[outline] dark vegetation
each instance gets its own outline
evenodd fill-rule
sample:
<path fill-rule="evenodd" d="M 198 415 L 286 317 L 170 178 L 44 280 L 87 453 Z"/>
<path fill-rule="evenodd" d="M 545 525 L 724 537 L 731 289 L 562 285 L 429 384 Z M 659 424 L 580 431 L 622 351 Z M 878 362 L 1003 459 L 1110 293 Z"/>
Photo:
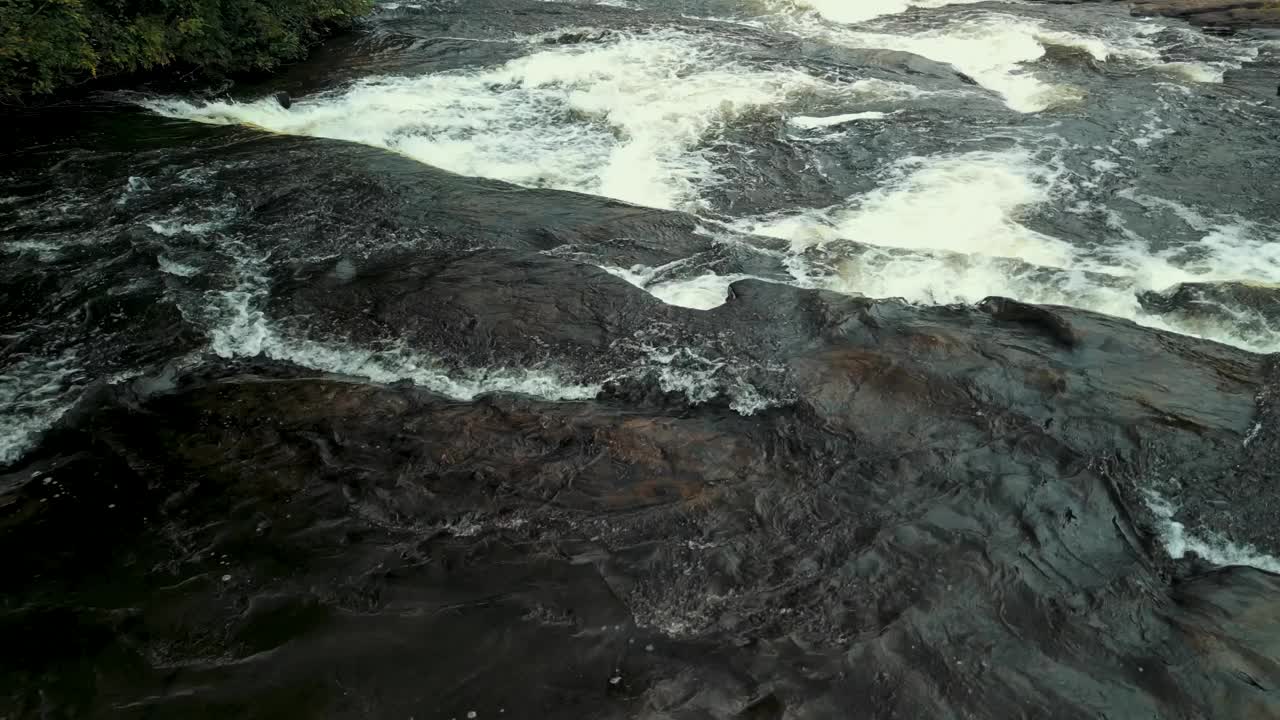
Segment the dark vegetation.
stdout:
<path fill-rule="evenodd" d="M 196 69 L 209 76 L 267 70 L 304 55 L 308 47 L 328 32 L 346 27 L 371 7 L 371 0 L 0 0 L 0 101 L 15 102 L 90 79 L 170 67 Z"/>

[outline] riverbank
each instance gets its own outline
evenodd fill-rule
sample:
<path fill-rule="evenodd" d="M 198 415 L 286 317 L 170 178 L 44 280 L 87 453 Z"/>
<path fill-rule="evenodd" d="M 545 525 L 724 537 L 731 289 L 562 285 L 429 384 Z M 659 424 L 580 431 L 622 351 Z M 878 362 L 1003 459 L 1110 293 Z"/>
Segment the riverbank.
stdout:
<path fill-rule="evenodd" d="M 101 79 L 128 77 L 140 80 L 151 74 L 179 74 L 204 80 L 269 71 L 305 56 L 309 49 L 334 32 L 349 28 L 373 7 L 371 0 L 327 0 L 318 3 L 275 0 L 268 4 L 249 2 L 204 2 L 197 0 L 173 7 L 143 4 L 125 6 L 97 0 L 73 0 L 55 3 L 17 0 L 0 7 L 0 102 L 9 105 L 50 102 L 49 95 Z"/>

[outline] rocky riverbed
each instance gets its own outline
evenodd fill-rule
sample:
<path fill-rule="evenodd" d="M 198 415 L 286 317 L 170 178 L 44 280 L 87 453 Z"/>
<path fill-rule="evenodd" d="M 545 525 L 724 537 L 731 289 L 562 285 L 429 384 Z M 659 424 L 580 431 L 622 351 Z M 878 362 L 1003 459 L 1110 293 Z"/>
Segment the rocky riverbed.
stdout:
<path fill-rule="evenodd" d="M 1280 568 L 1279 267 L 1273 49 L 1263 37 L 1204 37 L 1172 20 L 1132 20 L 1122 5 L 906 5 L 856 19 L 843 4 L 531 3 L 385 6 L 362 36 L 335 43 L 310 63 L 230 101 L 124 93 L 10 117 L 0 186 L 0 399 L 0 548 L 11 565 L 0 581 L 0 717 L 133 718 L 1280 718 Z"/>

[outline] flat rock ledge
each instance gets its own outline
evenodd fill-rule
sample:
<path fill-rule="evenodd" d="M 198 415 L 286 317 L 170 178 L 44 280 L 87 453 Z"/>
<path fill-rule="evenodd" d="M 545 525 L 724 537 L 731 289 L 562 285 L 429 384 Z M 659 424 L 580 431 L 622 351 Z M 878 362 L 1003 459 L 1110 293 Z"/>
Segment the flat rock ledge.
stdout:
<path fill-rule="evenodd" d="M 1228 31 L 1240 29 L 1263 28 L 1280 29 L 1280 1 L 1276 0 L 1139 0 L 1132 4 L 1131 14 L 1139 16 L 1160 16 L 1184 18 L 1193 24 L 1201 27 Z"/>

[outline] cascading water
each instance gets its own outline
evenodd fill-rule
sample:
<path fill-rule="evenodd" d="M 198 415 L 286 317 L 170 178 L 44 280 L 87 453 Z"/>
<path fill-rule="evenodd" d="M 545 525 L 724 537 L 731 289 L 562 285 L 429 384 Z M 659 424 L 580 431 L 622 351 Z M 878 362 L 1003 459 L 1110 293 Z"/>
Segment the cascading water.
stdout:
<path fill-rule="evenodd" d="M 0 158 L 0 459 L 3 532 L 66 560 L 88 551 L 61 530 L 136 511 L 104 566 L 125 580 L 77 585 L 23 564 L 0 611 L 41 629 L 46 606 L 69 612 L 129 662 L 85 663 L 98 691 L 62 691 L 68 664 L 0 684 L 24 713 L 57 694 L 57 712 L 260 716 L 409 717 L 849 717 L 854 695 L 877 717 L 1046 715 L 1148 717 L 1217 697 L 1207 716 L 1230 717 L 1248 703 L 1203 677 L 1268 678 L 1261 650 L 1230 650 L 1206 607 L 1234 607 L 1195 573 L 1220 565 L 1280 569 L 1270 480 L 1280 429 L 1272 419 L 1280 336 L 1280 40 L 1256 32 L 1217 37 L 1175 20 L 1131 18 L 1125 5 L 923 0 L 438 0 L 381 4 L 360 32 L 270 79 L 215 97 L 187 91 L 113 92 L 42 112 L 15 112 Z M 311 712 L 312 655 L 346 673 L 377 678 Z M 452 658 L 412 677 L 388 646 L 419 648 L 419 630 Z M 65 523 L 51 510 L 70 495 L 87 498 Z M 521 655 L 545 642 L 572 662 Z M 147 667 L 137 686 L 111 674 Z"/>
<path fill-rule="evenodd" d="M 1116 12 L 988 3 L 690 3 L 672 5 L 680 19 L 636 5 L 624 28 L 577 27 L 502 38 L 520 54 L 506 62 L 408 74 L 386 73 L 302 98 L 288 111 L 271 99 L 242 102 L 148 99 L 143 105 L 166 116 L 212 123 L 240 123 L 277 132 L 348 140 L 384 147 L 461 174 L 593 194 L 655 208 L 685 210 L 740 231 L 789 239 L 795 252 L 839 238 L 908 252 L 851 259 L 842 275 L 822 276 L 795 259 L 799 280 L 839 289 L 924 302 L 976 301 L 991 293 L 1087 308 L 1260 351 L 1280 350 L 1280 334 L 1231 322 L 1184 324 L 1144 312 L 1136 294 L 1194 281 L 1279 282 L 1280 269 L 1265 250 L 1280 237 L 1280 213 L 1263 203 L 1246 215 L 1217 203 L 1220 187 L 1162 187 L 1156 166 L 1192 162 L 1209 141 L 1223 159 L 1274 153 L 1275 103 L 1224 85 L 1223 73 L 1277 52 L 1270 40 L 1216 39 L 1172 22 L 1128 19 Z M 908 74 L 886 81 L 871 68 L 838 64 L 842 51 L 899 50 L 946 64 L 975 82 Z M 734 187 L 746 171 L 764 192 L 795 199 L 788 204 L 758 203 Z M 992 262 L 1008 257 L 1052 272 L 1014 274 Z M 1246 174 L 1234 179 L 1240 193 L 1266 179 Z M 858 165 L 844 167 L 850 148 L 858 148 Z M 427 8 L 392 12 L 400 22 Z M 810 199 L 792 188 L 820 186 Z M 669 283 L 663 300 L 681 302 Z"/>

